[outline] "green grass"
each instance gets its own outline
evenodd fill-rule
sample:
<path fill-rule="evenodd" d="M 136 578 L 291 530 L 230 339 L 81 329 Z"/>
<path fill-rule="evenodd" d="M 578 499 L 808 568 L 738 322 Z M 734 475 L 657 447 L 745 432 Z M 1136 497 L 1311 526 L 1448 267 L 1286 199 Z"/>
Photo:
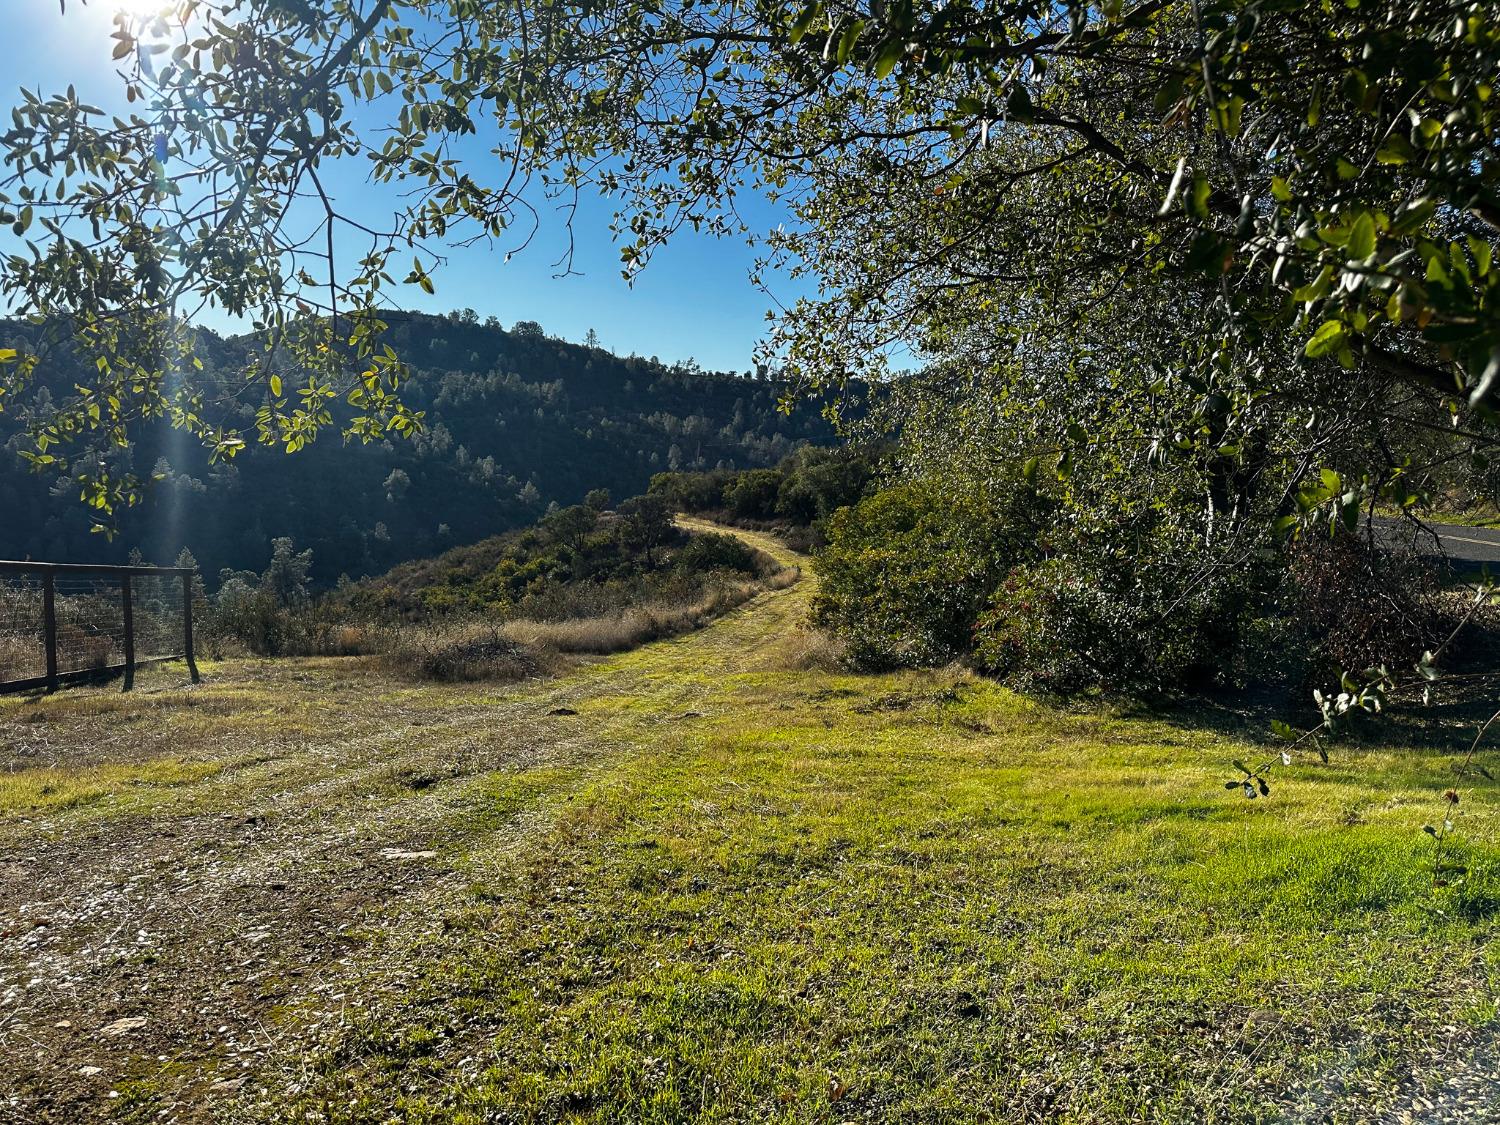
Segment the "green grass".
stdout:
<path fill-rule="evenodd" d="M 301 1107 L 335 1106 L 334 1120 L 481 1121 L 977 1121 L 1054 1113 L 1071 1120 L 1244 1118 L 1339 1069 L 1382 1076 L 1447 1020 L 1489 1018 L 1497 972 L 1484 947 L 1500 882 L 1493 850 L 1471 848 L 1475 869 L 1464 889 L 1433 893 L 1420 823 L 1439 765 L 1396 754 L 1352 756 L 1284 780 L 1272 801 L 1225 800 L 1215 783 L 1233 743 L 1107 716 L 1051 714 L 986 684 L 959 681 L 957 699 L 860 717 L 847 704 L 877 699 L 889 682 L 842 679 L 839 706 L 811 702 L 807 688 L 776 675 L 740 677 L 723 689 L 721 716 L 624 754 L 614 768 L 558 798 L 548 832 L 524 851 L 471 852 L 472 890 L 404 960 L 421 971 L 366 981 L 379 1000 L 312 1055 L 317 1075 Z"/>
<path fill-rule="evenodd" d="M 494 690 L 400 686 L 337 662 L 226 667 L 206 694 L 224 707 L 164 713 L 163 746 L 194 732 L 236 755 L 258 739 L 280 748 L 263 763 L 171 792 L 191 809 L 307 784 L 332 815 L 363 824 L 375 809 L 438 809 L 423 825 L 458 878 L 424 894 L 419 925 L 372 927 L 339 983 L 340 1006 L 308 997 L 267 1014 L 280 1046 L 229 1116 L 281 1122 L 882 1122 L 1359 1120 L 1406 1104 L 1493 1038 L 1500 965 L 1490 945 L 1500 894 L 1494 783 L 1465 787 L 1457 839 L 1470 872 L 1462 885 L 1434 888 L 1426 823 L 1438 818 L 1454 755 L 1412 748 L 1336 749 L 1331 762 L 1277 771 L 1271 798 L 1248 801 L 1224 790 L 1231 759 L 1267 752 L 1215 724 L 1038 704 L 955 670 L 869 677 L 789 670 L 784 655 L 809 595 L 807 585 L 765 595 L 702 632 L 587 665 L 548 685 Z M 51 828 L 110 814 L 107 801 L 64 812 Z M 374 729 L 395 727 L 381 754 L 352 749 Z M 351 746 L 338 769 L 297 747 Z M 121 794 L 131 778 L 108 772 L 91 783 Z M 492 760 L 499 747 L 532 755 L 509 765 Z M 138 770 L 176 768 L 141 751 Z"/>
<path fill-rule="evenodd" d="M 40 768 L 0 773 L 0 815 L 51 813 L 105 801 L 114 801 L 126 805 L 144 805 L 148 801 L 144 793 L 132 793 L 133 788 L 144 789 L 189 785 L 218 772 L 218 763 L 167 758 L 160 758 L 141 764 L 105 764 L 79 768 Z"/>

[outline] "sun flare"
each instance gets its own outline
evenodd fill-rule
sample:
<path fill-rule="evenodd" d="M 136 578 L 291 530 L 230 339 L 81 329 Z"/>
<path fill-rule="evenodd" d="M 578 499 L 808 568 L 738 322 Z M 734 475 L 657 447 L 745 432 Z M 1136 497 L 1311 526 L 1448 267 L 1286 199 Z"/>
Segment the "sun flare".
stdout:
<path fill-rule="evenodd" d="M 117 12 L 135 18 L 142 18 L 158 15 L 174 6 L 166 0 L 112 0 L 112 7 Z"/>

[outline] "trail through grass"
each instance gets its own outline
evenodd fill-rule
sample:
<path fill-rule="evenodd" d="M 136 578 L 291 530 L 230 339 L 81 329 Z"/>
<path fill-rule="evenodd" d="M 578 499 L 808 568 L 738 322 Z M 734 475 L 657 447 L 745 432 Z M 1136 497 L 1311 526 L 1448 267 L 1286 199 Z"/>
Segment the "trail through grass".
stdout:
<path fill-rule="evenodd" d="M 761 596 L 703 631 L 583 666 L 561 679 L 489 690 L 397 684 L 356 660 L 221 665 L 197 692 L 170 686 L 132 699 L 95 692 L 0 706 L 12 773 L 1 776 L 0 994 L 0 1097 L 36 1119 L 475 1122 L 849 1122 L 1374 1120 L 1411 1111 L 1418 1119 L 1484 1120 L 1500 1090 L 1493 1042 L 1500 969 L 1490 945 L 1500 892 L 1491 783 L 1464 792 L 1461 840 L 1471 874 L 1461 888 L 1432 889 L 1424 834 L 1452 757 L 1418 750 L 1340 751 L 1329 765 L 1289 769 L 1267 801 L 1225 794 L 1226 761 L 1257 749 L 1214 725 L 1043 706 L 956 671 L 863 677 L 787 668 L 811 589 L 811 579 Z M 792 566 L 803 562 L 767 538 L 745 535 Z M 148 1023 L 113 1035 L 100 1029 L 133 1016 Z"/>

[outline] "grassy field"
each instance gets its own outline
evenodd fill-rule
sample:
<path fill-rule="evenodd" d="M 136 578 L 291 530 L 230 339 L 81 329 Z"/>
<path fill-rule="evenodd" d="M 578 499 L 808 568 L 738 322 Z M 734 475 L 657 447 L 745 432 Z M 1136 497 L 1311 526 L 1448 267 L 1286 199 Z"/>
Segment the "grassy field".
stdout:
<path fill-rule="evenodd" d="M 1245 801 L 1222 787 L 1261 729 L 1208 710 L 1169 716 L 1043 706 L 957 671 L 862 677 L 797 667 L 810 580 L 764 594 L 700 632 L 580 666 L 557 679 L 487 689 L 398 683 L 359 659 L 213 665 L 195 690 L 166 670 L 132 697 L 97 689 L 0 703 L 0 1112 L 21 1121 L 847 1122 L 1495 1120 L 1500 1091 L 1496 1038 L 1500 960 L 1491 947 L 1500 883 L 1494 783 L 1464 787 L 1458 839 L 1471 874 L 1461 887 L 1433 888 L 1425 823 L 1438 817 L 1454 754 L 1396 747 L 1339 750 L 1329 765 L 1287 769 L 1268 800 Z"/>

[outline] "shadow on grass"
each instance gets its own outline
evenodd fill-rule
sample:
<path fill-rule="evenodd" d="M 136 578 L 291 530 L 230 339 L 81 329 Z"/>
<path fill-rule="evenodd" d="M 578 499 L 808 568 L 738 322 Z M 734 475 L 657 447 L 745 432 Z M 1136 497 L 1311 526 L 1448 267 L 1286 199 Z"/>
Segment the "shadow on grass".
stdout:
<path fill-rule="evenodd" d="M 1273 733 L 1273 723 L 1281 720 L 1300 732 L 1317 725 L 1320 715 L 1310 695 L 1295 695 L 1285 687 L 1264 687 L 1212 694 L 1150 699 L 1112 699 L 1106 702 L 1113 714 L 1122 719 L 1163 722 L 1188 730 L 1209 732 L 1272 748 L 1282 744 Z M 1479 728 L 1500 706 L 1494 695 L 1478 691 L 1460 692 L 1439 684 L 1431 701 L 1396 699 L 1377 715 L 1357 714 L 1350 717 L 1344 730 L 1325 745 L 1370 750 L 1409 750 L 1434 753 L 1467 753 Z M 1500 753 L 1500 723 L 1480 744 L 1475 760 L 1479 765 L 1486 753 Z"/>

